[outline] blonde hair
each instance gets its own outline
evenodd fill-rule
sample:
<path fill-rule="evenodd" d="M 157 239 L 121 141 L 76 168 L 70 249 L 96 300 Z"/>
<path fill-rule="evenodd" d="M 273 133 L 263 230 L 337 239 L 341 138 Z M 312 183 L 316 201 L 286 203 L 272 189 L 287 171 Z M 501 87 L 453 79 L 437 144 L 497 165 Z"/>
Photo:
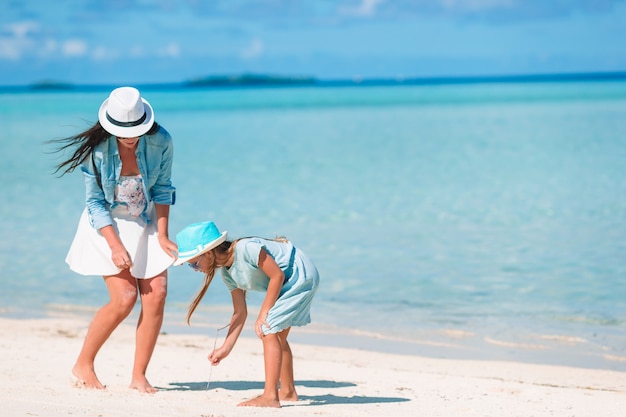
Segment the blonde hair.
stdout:
<path fill-rule="evenodd" d="M 188 325 L 190 324 L 190 320 L 192 315 L 208 290 L 208 288 L 212 281 L 218 268 L 222 266 L 217 266 L 216 252 L 218 252 L 230 255 L 234 249 L 234 245 L 230 242 L 226 241 L 202 255 L 208 258 L 208 266 L 202 286 L 189 306 L 186 320 Z"/>
<path fill-rule="evenodd" d="M 188 311 L 186 319 L 188 325 L 190 325 L 190 320 L 192 315 L 205 295 L 216 273 L 217 269 L 224 265 L 218 265 L 217 260 L 218 256 L 222 260 L 232 258 L 236 243 L 240 240 L 246 238 L 240 238 L 230 242 L 231 241 L 226 241 L 202 255 L 208 257 L 208 267 L 201 287 L 188 308 Z M 284 243 L 290 242 L 285 236 L 278 236 L 273 239 L 269 239 L 277 242 Z"/>

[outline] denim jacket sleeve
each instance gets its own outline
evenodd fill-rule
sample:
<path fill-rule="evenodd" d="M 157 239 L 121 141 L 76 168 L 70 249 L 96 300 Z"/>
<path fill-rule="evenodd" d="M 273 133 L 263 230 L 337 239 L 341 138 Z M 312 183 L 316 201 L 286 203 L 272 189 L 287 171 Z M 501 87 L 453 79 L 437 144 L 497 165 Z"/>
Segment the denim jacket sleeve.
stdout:
<path fill-rule="evenodd" d="M 94 151 L 92 155 L 88 156 L 81 165 L 81 169 L 84 178 L 86 190 L 86 205 L 89 216 L 90 224 L 96 229 L 100 229 L 108 225 L 113 225 L 112 218 L 110 214 L 105 196 L 105 192 L 103 190 L 101 177 L 102 173 L 101 168 L 97 168 L 102 166 L 103 153 Z"/>
<path fill-rule="evenodd" d="M 170 134 L 161 126 L 157 133 L 146 137 L 146 146 L 147 182 L 146 184 L 150 194 L 150 200 L 156 204 L 169 205 L 174 205 L 176 198 L 175 187 L 172 186 L 171 177 L 173 158 L 173 144 Z"/>

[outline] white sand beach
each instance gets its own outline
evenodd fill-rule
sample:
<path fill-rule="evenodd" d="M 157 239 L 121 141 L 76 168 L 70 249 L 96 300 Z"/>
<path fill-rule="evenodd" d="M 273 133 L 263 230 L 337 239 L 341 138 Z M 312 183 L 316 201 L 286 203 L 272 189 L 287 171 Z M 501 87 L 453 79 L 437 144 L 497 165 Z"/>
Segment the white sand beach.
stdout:
<path fill-rule="evenodd" d="M 107 385 L 107 390 L 90 390 L 73 386 L 70 371 L 89 323 L 83 318 L 8 319 L 3 317 L 0 321 L 1 343 L 0 416 L 28 416 L 51 417 L 68 416 L 99 417 L 188 416 L 203 417 L 268 416 L 392 416 L 397 417 L 432 416 L 584 416 L 605 417 L 626 415 L 626 373 L 616 371 L 489 361 L 436 359 L 293 343 L 296 383 L 300 400 L 283 404 L 283 409 L 237 408 L 238 403 L 261 393 L 263 386 L 262 352 L 259 341 L 251 338 L 241 338 L 230 357 L 211 371 L 206 357 L 215 342 L 212 335 L 163 334 L 159 339 L 148 374 L 150 382 L 160 389 L 155 395 L 141 394 L 128 388 L 134 345 L 134 330 L 129 321 L 117 329 L 100 353 L 96 365 L 101 381 Z"/>

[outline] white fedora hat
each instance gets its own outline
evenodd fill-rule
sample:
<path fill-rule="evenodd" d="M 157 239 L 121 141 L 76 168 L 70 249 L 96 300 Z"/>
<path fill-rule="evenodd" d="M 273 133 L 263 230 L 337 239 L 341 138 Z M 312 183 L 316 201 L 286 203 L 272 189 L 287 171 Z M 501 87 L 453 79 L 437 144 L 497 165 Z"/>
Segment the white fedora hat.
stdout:
<path fill-rule="evenodd" d="M 152 107 L 146 100 L 142 98 L 138 90 L 132 87 L 121 87 L 113 90 L 100 107 L 98 117 L 101 125 L 107 132 L 117 137 L 129 138 L 142 136 L 149 131 L 154 122 L 154 113 Z"/>

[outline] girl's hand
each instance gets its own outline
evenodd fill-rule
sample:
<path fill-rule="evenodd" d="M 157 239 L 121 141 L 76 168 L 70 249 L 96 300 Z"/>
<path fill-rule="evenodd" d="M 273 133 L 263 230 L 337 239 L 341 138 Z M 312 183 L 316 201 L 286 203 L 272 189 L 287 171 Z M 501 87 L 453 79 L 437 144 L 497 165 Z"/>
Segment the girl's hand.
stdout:
<path fill-rule="evenodd" d="M 159 243 L 162 249 L 171 257 L 175 259 L 177 259 L 178 249 L 177 244 L 169 239 L 168 237 L 159 235 Z"/>
<path fill-rule="evenodd" d="M 220 347 L 212 352 L 208 355 L 208 359 L 211 364 L 211 365 L 216 366 L 220 363 L 222 359 L 226 358 L 228 356 L 228 352 L 222 347 Z"/>
<path fill-rule="evenodd" d="M 123 245 L 116 245 L 112 250 L 112 261 L 117 268 L 122 269 L 129 269 L 132 265 L 132 261 L 127 251 Z"/>
<path fill-rule="evenodd" d="M 256 335 L 260 338 L 264 337 L 264 333 L 262 327 L 263 326 L 264 326 L 269 329 L 270 327 L 266 320 L 267 318 L 268 312 L 261 311 L 255 323 L 255 331 Z"/>

